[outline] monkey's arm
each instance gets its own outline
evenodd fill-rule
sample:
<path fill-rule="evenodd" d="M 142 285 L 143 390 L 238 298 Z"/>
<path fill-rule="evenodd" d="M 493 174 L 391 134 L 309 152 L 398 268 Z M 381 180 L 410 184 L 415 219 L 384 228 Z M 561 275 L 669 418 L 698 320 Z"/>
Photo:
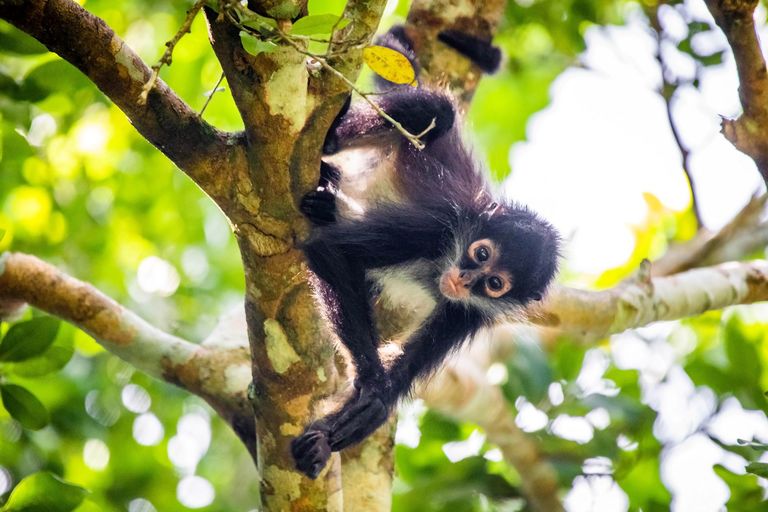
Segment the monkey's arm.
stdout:
<path fill-rule="evenodd" d="M 327 316 L 341 342 L 347 347 L 354 361 L 358 381 L 377 381 L 383 379 L 384 369 L 377 354 L 378 336 L 374 325 L 369 296 L 369 290 L 364 268 L 359 261 L 343 251 L 334 236 L 320 236 L 314 238 L 305 245 L 304 252 L 310 268 L 320 280 L 316 287 L 324 305 Z"/>
<path fill-rule="evenodd" d="M 415 379 L 430 374 L 449 353 L 477 331 L 483 324 L 483 318 L 480 314 L 451 303 L 443 303 L 409 340 L 402 354 L 387 372 L 386 382 L 361 388 L 336 412 L 313 423 L 292 443 L 292 451 L 297 464 L 297 468 L 312 478 L 316 477 L 325 465 L 331 453 L 362 441 L 384 423 L 400 397 L 408 393 Z"/>
<path fill-rule="evenodd" d="M 395 404 L 398 399 L 408 394 L 415 380 L 426 376 L 435 370 L 452 351 L 459 348 L 463 342 L 469 339 L 488 322 L 480 312 L 452 302 L 444 302 L 439 305 L 429 318 L 408 340 L 401 355 L 397 358 L 387 373 L 392 390 L 391 405 Z"/>
<path fill-rule="evenodd" d="M 377 207 L 369 211 L 362 220 L 345 220 L 316 229 L 303 248 L 309 267 L 321 280 L 319 289 L 330 320 L 340 340 L 349 350 L 355 362 L 359 381 L 378 382 L 384 374 L 377 354 L 378 336 L 375 331 L 369 298 L 370 294 L 365 270 L 394 265 L 423 258 L 435 259 L 446 242 L 442 239 L 447 232 L 447 221 L 441 219 L 439 215 L 422 210 L 414 206 L 389 205 Z"/>

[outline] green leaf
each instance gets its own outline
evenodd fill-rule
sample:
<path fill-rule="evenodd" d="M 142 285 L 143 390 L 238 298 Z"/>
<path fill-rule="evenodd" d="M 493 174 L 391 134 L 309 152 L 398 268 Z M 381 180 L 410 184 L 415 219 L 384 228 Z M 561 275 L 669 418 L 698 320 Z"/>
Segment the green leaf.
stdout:
<path fill-rule="evenodd" d="M 46 472 L 37 472 L 23 479 L 14 489 L 2 510 L 4 512 L 68 512 L 76 509 L 85 498 L 88 492 L 81 487 L 65 482 L 53 474 Z"/>
<path fill-rule="evenodd" d="M 751 441 L 743 439 L 737 439 L 737 444 L 743 446 L 747 446 L 757 450 L 768 451 L 768 444 L 763 443 L 755 441 Z"/>
<path fill-rule="evenodd" d="M 262 53 L 270 53 L 274 51 L 278 48 L 278 45 L 270 41 L 265 41 L 257 38 L 247 32 L 241 31 L 240 36 L 241 43 L 246 52 L 252 55 L 258 55 Z"/>
<path fill-rule="evenodd" d="M 764 478 L 768 478 L 768 463 L 756 462 L 751 462 L 746 467 L 746 471 L 748 472 Z"/>
<path fill-rule="evenodd" d="M 309 36 L 321 34 L 329 34 L 333 31 L 334 27 L 338 30 L 347 26 L 350 20 L 331 14 L 321 14 L 319 15 L 312 15 L 301 18 L 294 23 L 291 29 L 291 34 Z"/>
<path fill-rule="evenodd" d="M 274 19 L 261 16 L 255 13 L 249 13 L 249 17 L 242 20 L 243 25 L 258 30 L 263 33 L 268 33 L 274 31 L 277 27 L 277 23 Z"/>
<path fill-rule="evenodd" d="M 42 354 L 54 343 L 59 327 L 59 321 L 52 317 L 46 316 L 15 324 L 9 329 L 0 345 L 0 362 L 16 362 L 23 361 Z"/>
<path fill-rule="evenodd" d="M 69 361 L 74 353 L 74 347 L 73 328 L 66 326 L 60 329 L 53 344 L 41 355 L 16 363 L 11 363 L 6 366 L 9 373 L 25 377 L 37 377 L 57 371 L 64 367 Z"/>
<path fill-rule="evenodd" d="M 730 490 L 730 499 L 726 504 L 727 510 L 744 510 L 755 511 L 764 509 L 763 490 L 759 484 L 757 478 L 747 476 L 740 474 L 735 474 L 724 467 L 716 464 L 712 467 L 715 472 L 728 486 Z"/>
<path fill-rule="evenodd" d="M 709 66 L 720 65 L 723 61 L 724 51 L 720 51 L 707 55 L 701 55 L 697 54 L 696 57 L 704 66 Z"/>
<path fill-rule="evenodd" d="M 20 98 L 34 102 L 43 100 L 52 93 L 70 94 L 74 95 L 95 89 L 92 83 L 72 65 L 61 59 L 47 61 L 30 71 L 21 85 Z M 56 76 L 56 80 L 51 79 Z"/>
<path fill-rule="evenodd" d="M 49 421 L 49 415 L 43 404 L 30 392 L 26 389 L 20 386 L 12 384 L 5 384 L 0 387 L 0 397 L 5 408 L 11 416 L 22 424 L 26 428 L 33 430 L 38 430 L 44 427 Z"/>
<path fill-rule="evenodd" d="M 723 330 L 725 351 L 731 365 L 731 372 L 736 379 L 749 384 L 758 383 L 762 372 L 761 360 L 757 351 L 757 345 L 762 342 L 762 328 L 756 329 L 752 326 L 745 324 L 738 315 L 734 314 L 728 318 Z"/>
<path fill-rule="evenodd" d="M 21 31 L 15 30 L 11 32 L 0 32 L 0 50 L 4 53 L 9 53 L 19 55 L 31 55 L 47 53 L 48 49 L 41 43 Z"/>
<path fill-rule="evenodd" d="M 516 346 L 516 352 L 507 363 L 508 373 L 508 381 L 503 385 L 502 390 L 509 401 L 513 402 L 518 396 L 523 395 L 533 404 L 537 404 L 546 396 L 548 388 L 552 380 L 552 371 L 546 356 L 538 345 L 532 342 L 524 341 L 519 341 Z"/>

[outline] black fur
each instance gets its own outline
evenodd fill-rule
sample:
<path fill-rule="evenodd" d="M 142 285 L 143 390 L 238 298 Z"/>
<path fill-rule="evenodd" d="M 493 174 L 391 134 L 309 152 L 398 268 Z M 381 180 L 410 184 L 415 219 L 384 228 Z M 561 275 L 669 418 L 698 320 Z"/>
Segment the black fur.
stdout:
<path fill-rule="evenodd" d="M 379 106 L 407 130 L 414 134 L 420 134 L 426 130 L 434 120 L 434 126 L 420 139 L 427 144 L 447 133 L 454 126 L 455 112 L 451 100 L 445 96 L 428 90 L 413 88 L 409 86 L 393 90 L 383 95 L 378 101 Z M 351 147 L 370 144 L 374 141 L 388 137 L 393 139 L 401 137 L 394 126 L 367 105 L 361 105 L 349 109 L 332 128 L 325 140 L 324 149 L 325 154 L 332 154 Z"/>
<path fill-rule="evenodd" d="M 493 73 L 498 70 L 502 58 L 502 54 L 500 49 L 491 44 L 490 40 L 485 40 L 465 33 L 457 30 L 443 30 L 438 35 L 438 39 L 442 42 L 459 52 L 471 60 L 486 73 Z"/>
<path fill-rule="evenodd" d="M 355 393 L 335 412 L 310 424 L 291 446 L 298 470 L 315 479 L 332 453 L 363 440 L 385 422 L 398 400 L 409 392 L 414 381 L 434 371 L 451 351 L 460 346 L 482 327 L 492 325 L 499 317 L 541 297 L 556 272 L 559 237 L 551 226 L 524 207 L 494 199 L 490 188 L 461 141 L 452 100 L 441 93 L 404 86 L 382 96 L 379 105 L 414 134 L 424 130 L 434 119 L 435 127 L 421 139 L 427 144 L 420 152 L 368 106 L 354 107 L 344 113 L 328 135 L 326 147 L 338 150 L 363 144 L 394 144 L 393 162 L 400 201 L 378 201 L 368 205 L 362 217 L 346 217 L 337 210 L 332 192 L 344 184 L 338 169 L 323 163 L 319 189 L 305 196 L 301 209 L 316 226 L 303 249 L 310 269 L 317 277 L 316 290 L 335 332 L 351 354 L 356 370 Z M 406 343 L 404 352 L 386 369 L 378 356 L 379 339 L 372 313 L 371 280 L 382 279 L 377 272 L 400 272 L 408 276 L 435 301 L 433 310 Z M 475 271 L 483 266 L 468 256 L 468 245 L 487 238 L 495 243 L 498 265 L 511 276 L 511 289 L 499 298 L 491 298 L 484 291 L 486 277 L 474 283 L 467 300 L 449 296 L 441 291 L 441 278 L 453 267 Z"/>

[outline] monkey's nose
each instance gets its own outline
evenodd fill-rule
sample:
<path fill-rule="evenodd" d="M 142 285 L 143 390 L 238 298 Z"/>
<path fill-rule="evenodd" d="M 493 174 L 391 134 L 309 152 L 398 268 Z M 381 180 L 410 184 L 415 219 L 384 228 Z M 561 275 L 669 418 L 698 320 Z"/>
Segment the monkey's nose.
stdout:
<path fill-rule="evenodd" d="M 465 288 L 469 288 L 473 283 L 475 279 L 474 273 L 466 270 L 462 270 L 459 274 L 459 278 L 461 285 L 465 287 Z"/>

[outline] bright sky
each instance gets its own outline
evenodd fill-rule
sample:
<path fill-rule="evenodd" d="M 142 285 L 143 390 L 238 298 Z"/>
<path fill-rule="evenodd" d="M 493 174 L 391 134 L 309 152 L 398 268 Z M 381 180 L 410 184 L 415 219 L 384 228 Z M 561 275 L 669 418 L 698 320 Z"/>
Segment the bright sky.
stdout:
<path fill-rule="evenodd" d="M 594 28 L 587 32 L 588 48 L 582 59 L 585 67 L 568 70 L 558 78 L 551 89 L 552 101 L 549 107 L 533 117 L 528 126 L 528 141 L 516 145 L 511 152 L 512 175 L 509 181 L 508 193 L 538 210 L 571 239 L 566 256 L 569 266 L 576 271 L 596 273 L 625 262 L 634 244 L 629 227 L 644 218 L 646 206 L 641 193 L 652 192 L 667 206 L 677 210 L 684 209 L 690 200 L 679 153 L 667 121 L 664 103 L 655 90 L 660 81 L 660 73 L 653 55 L 655 42 L 634 15 L 628 27 Z M 753 162 L 733 148 L 719 133 L 720 115 L 732 117 L 739 113 L 735 65 L 729 56 L 722 65 L 703 74 L 701 93 L 692 88 L 685 90 L 674 104 L 674 111 L 680 132 L 692 152 L 691 166 L 705 224 L 713 229 L 726 223 L 762 183 Z M 708 47 L 723 47 L 726 39 L 721 34 L 697 40 Z M 681 75 L 688 75 L 692 63 L 683 57 L 672 61 Z M 685 2 L 697 16 L 708 16 L 702 0 Z M 675 27 L 682 21 L 672 9 L 667 9 L 665 19 L 667 26 Z"/>

